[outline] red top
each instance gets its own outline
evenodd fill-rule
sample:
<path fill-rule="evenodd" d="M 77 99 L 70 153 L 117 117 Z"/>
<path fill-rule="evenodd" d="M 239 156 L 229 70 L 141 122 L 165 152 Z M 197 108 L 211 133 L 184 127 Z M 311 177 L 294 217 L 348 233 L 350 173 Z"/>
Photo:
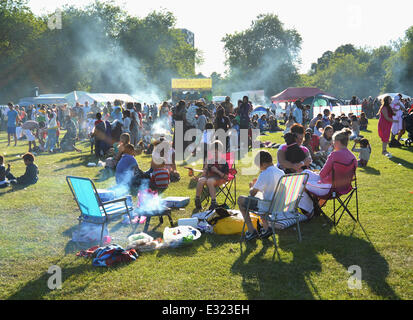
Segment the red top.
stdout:
<path fill-rule="evenodd" d="M 346 148 L 338 151 L 335 151 L 330 154 L 324 166 L 320 172 L 320 182 L 324 184 L 332 184 L 332 174 L 333 166 L 334 162 L 337 162 L 345 164 L 350 164 L 354 159 L 355 161 L 353 162 L 357 167 L 357 160 L 354 154 Z M 347 174 L 348 167 L 341 166 L 339 167 L 334 167 L 335 173 L 335 177 L 336 183 L 340 178 L 340 176 Z"/>

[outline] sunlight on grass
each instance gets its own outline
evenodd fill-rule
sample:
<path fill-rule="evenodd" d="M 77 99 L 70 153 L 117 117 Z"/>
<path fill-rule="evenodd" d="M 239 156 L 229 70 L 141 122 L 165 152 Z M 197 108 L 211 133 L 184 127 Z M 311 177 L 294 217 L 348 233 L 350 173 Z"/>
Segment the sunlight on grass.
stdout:
<path fill-rule="evenodd" d="M 377 120 L 372 120 L 369 128 L 372 132 L 363 134 L 370 140 L 373 150 L 368 168 L 358 170 L 360 219 L 372 243 L 366 237 L 359 226 L 355 226 L 350 218 L 346 217 L 336 230 L 325 223 L 322 216 L 302 225 L 303 243 L 297 243 L 295 230 L 286 230 L 278 233 L 279 247 L 277 256 L 271 241 L 257 241 L 240 249 L 239 236 L 204 235 L 191 246 L 142 254 L 136 262 L 108 269 L 91 267 L 91 260 L 76 257 L 77 248 L 70 242 L 72 230 L 77 224 L 78 210 L 65 180 L 66 175 L 82 176 L 94 179 L 98 189 L 114 185 L 114 178 L 101 179 L 100 168 L 89 168 L 85 165 L 93 160 L 88 143 L 79 143 L 82 153 L 41 154 L 35 159 L 40 171 L 39 183 L 22 190 L 0 189 L 0 299 L 380 299 L 413 299 L 413 260 L 412 256 L 413 238 L 412 208 L 413 148 L 390 149 L 395 157 L 390 160 L 382 156 L 380 142 L 377 136 Z M 191 196 L 191 202 L 185 210 L 173 211 L 173 220 L 191 216 L 194 206 L 193 200 L 195 192 L 191 185 L 187 170 L 178 165 L 181 181 L 170 185 L 164 196 Z M 13 175 L 24 174 L 24 165 L 21 157 L 28 149 L 27 141 L 19 141 L 18 147 L 7 147 L 5 132 L 0 132 L 0 153 L 4 155 L 6 164 L 11 162 Z M 47 269 L 54 264 L 59 265 L 63 272 L 63 286 L 61 290 L 50 291 L 47 287 Z M 350 290 L 346 284 L 350 274 L 346 271 L 352 264 L 362 267 L 362 290 Z M 125 246 L 130 227 L 113 222 L 108 227 L 118 243 Z M 248 184 L 253 177 L 239 174 L 237 178 L 237 195 L 248 194 Z M 282 144 L 281 132 L 260 137 L 260 141 L 274 141 Z M 144 171 L 150 167 L 150 157 L 142 155 L 136 158 Z M 168 224 L 167 219 L 152 235 L 159 236 Z M 149 231 L 159 223 L 155 218 Z M 268 149 L 275 158 L 277 149 Z M 327 205 L 327 212 L 331 212 L 331 205 Z"/>

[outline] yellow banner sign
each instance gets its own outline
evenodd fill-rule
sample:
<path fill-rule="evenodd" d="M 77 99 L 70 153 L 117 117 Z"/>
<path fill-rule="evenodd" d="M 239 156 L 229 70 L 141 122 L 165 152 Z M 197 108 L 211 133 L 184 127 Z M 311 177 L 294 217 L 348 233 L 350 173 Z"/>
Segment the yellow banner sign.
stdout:
<path fill-rule="evenodd" d="M 172 89 L 212 89 L 212 80 L 211 78 L 208 78 L 204 79 L 172 79 Z"/>

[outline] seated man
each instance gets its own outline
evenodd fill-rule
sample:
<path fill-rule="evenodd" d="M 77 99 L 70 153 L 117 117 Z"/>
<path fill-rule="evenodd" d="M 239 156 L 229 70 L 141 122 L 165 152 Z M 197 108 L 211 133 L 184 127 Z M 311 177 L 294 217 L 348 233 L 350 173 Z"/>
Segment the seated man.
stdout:
<path fill-rule="evenodd" d="M 124 150 L 121 158 L 116 167 L 116 171 L 115 176 L 117 185 L 126 185 L 131 186 L 134 176 L 135 169 L 139 168 L 136 160 L 134 157 L 135 152 L 132 144 L 128 144 L 124 146 Z"/>
<path fill-rule="evenodd" d="M 248 231 L 246 232 L 245 239 L 247 241 L 253 240 L 259 236 L 262 238 L 267 238 L 272 235 L 272 231 L 268 224 L 268 222 L 263 219 L 263 230 L 260 235 L 258 233 L 253 226 L 247 208 L 256 211 L 264 211 L 269 209 L 269 203 L 260 200 L 271 201 L 273 197 L 279 180 L 285 173 L 273 164 L 273 159 L 270 153 L 266 151 L 260 151 L 255 158 L 255 164 L 260 168 L 261 172 L 257 181 L 257 179 L 250 183 L 250 197 L 255 197 L 251 198 L 243 196 L 238 197 L 238 205 L 247 226 Z M 263 199 L 255 198 L 259 191 L 263 194 Z"/>
<path fill-rule="evenodd" d="M 201 209 L 202 205 L 200 199 L 200 198 L 204 185 L 207 185 L 211 199 L 211 204 L 208 210 L 212 210 L 217 207 L 216 198 L 216 187 L 223 184 L 228 179 L 229 167 L 224 156 L 224 161 L 222 158 L 222 152 L 219 151 L 219 149 L 223 150 L 223 145 L 220 141 L 213 142 L 214 151 L 215 151 L 213 161 L 210 157 L 204 164 L 202 176 L 199 179 L 197 184 L 196 191 L 195 205 L 197 209 Z"/>

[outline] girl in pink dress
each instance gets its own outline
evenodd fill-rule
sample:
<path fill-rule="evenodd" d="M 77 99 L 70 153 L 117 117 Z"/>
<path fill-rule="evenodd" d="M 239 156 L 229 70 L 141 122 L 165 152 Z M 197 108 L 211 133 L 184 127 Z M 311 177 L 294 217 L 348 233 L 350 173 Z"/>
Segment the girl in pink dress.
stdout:
<path fill-rule="evenodd" d="M 398 121 L 393 119 L 394 113 L 390 105 L 391 101 L 391 96 L 387 96 L 383 99 L 383 103 L 379 111 L 380 118 L 378 124 L 378 134 L 382 141 L 382 154 L 388 157 L 392 156 L 387 150 L 387 146 L 389 142 L 390 135 L 393 123 Z"/>

